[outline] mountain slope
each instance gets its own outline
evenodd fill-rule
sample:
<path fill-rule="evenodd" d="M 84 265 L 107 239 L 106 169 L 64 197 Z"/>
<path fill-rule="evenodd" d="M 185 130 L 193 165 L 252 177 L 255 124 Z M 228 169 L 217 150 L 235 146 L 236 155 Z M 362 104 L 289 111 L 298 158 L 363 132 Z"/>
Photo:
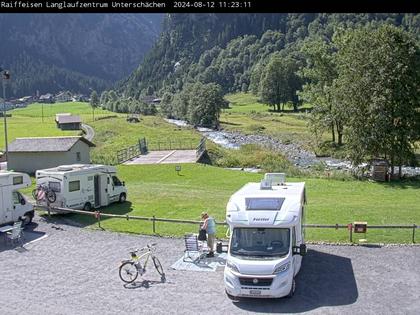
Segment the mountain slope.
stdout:
<path fill-rule="evenodd" d="M 0 37 L 2 44 L 0 52 L 0 62 L 3 67 L 11 70 L 13 79 L 12 84 L 12 95 L 33 94 L 37 89 L 42 93 L 68 89 L 83 92 L 88 92 L 89 88 L 102 89 L 130 73 L 142 60 L 144 56 L 154 44 L 160 32 L 163 14 L 0 14 Z"/>

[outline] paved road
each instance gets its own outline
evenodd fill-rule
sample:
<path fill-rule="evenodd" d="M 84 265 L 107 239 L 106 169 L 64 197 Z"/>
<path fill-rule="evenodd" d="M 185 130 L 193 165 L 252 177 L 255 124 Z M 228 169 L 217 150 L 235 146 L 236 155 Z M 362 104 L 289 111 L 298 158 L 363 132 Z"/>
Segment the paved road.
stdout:
<path fill-rule="evenodd" d="M 0 289 L 0 314 L 178 314 L 308 313 L 317 314 L 419 314 L 420 270 L 420 247 L 390 247 L 376 248 L 341 246 L 309 246 L 309 251 L 304 260 L 303 268 L 297 279 L 297 291 L 292 299 L 263 300 L 247 299 L 234 304 L 224 294 L 222 270 L 214 272 L 200 272 L 167 270 L 167 283 L 161 283 L 160 278 L 154 270 L 147 273 L 145 282 L 137 282 L 134 286 L 124 287 L 117 274 L 118 261 L 127 256 L 127 250 L 155 241 L 159 243 L 157 254 L 166 269 L 183 254 L 183 240 L 177 239 L 130 235 L 84 229 L 57 222 L 36 219 L 32 227 L 37 234 L 26 232 L 27 238 L 46 237 L 33 243 L 26 245 L 24 250 L 11 250 L 0 246 L 0 275 L 2 282 Z"/>
<path fill-rule="evenodd" d="M 92 141 L 95 135 L 94 129 L 90 126 L 82 123 L 81 127 L 85 132 L 85 136 L 84 136 L 87 140 Z"/>

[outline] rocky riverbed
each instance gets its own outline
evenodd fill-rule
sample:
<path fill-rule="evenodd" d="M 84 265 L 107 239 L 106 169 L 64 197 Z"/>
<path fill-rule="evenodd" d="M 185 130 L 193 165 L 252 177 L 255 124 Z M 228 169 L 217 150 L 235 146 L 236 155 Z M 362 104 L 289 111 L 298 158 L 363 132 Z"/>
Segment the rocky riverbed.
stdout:
<path fill-rule="evenodd" d="M 325 163 L 326 169 L 349 171 L 353 170 L 354 168 L 349 161 L 337 159 L 329 157 L 317 157 L 314 153 L 304 149 L 300 143 L 283 143 L 280 139 L 276 139 L 269 136 L 260 134 L 246 135 L 236 132 L 221 130 L 215 130 L 207 128 L 198 127 L 197 130 L 208 139 L 225 148 L 232 149 L 239 149 L 241 145 L 248 144 L 258 144 L 269 148 L 276 151 L 280 152 L 297 167 L 304 169 L 308 169 L 321 163 Z M 402 172 L 407 176 L 420 176 L 420 167 L 403 167 Z M 181 120 L 169 119 L 164 119 L 170 123 L 181 127 L 185 127 L 189 126 L 187 122 Z M 357 167 L 359 168 L 368 166 L 366 164 L 362 164 Z"/>

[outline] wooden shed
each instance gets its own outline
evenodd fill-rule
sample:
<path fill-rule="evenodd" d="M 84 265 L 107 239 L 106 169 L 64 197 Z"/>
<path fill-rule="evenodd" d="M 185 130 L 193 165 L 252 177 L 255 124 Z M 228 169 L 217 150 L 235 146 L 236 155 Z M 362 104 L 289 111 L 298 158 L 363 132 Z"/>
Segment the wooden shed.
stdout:
<path fill-rule="evenodd" d="M 372 164 L 371 175 L 372 179 L 376 181 L 385 181 L 388 179 L 388 175 L 389 165 L 388 161 L 381 159 L 377 159 L 372 161 L 371 166 Z"/>
<path fill-rule="evenodd" d="M 7 159 L 8 169 L 33 174 L 36 170 L 54 167 L 58 165 L 79 164 L 90 164 L 90 149 L 95 146 L 92 142 L 81 136 L 71 136 L 69 137 L 55 137 L 33 138 L 18 138 L 9 144 L 9 151 Z"/>

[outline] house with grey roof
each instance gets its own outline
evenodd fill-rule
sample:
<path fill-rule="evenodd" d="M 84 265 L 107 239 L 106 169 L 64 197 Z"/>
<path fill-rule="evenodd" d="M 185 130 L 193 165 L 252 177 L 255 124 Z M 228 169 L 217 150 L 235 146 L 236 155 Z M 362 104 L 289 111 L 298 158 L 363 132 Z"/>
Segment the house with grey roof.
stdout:
<path fill-rule="evenodd" d="M 63 130 L 80 130 L 81 128 L 81 120 L 80 116 L 76 115 L 72 115 L 68 113 L 64 113 L 60 114 L 56 114 L 56 118 L 55 120 L 58 128 L 62 129 Z"/>
<path fill-rule="evenodd" d="M 18 171 L 33 174 L 37 170 L 55 167 L 60 165 L 77 164 L 90 164 L 90 149 L 95 146 L 92 142 L 81 136 L 68 136 L 66 137 L 49 137 L 27 138 L 18 138 L 9 144 L 7 161 L 9 170 Z"/>
<path fill-rule="evenodd" d="M 41 95 L 38 100 L 39 103 L 55 103 L 55 99 L 53 95 L 49 93 L 48 93 L 44 95 Z"/>

